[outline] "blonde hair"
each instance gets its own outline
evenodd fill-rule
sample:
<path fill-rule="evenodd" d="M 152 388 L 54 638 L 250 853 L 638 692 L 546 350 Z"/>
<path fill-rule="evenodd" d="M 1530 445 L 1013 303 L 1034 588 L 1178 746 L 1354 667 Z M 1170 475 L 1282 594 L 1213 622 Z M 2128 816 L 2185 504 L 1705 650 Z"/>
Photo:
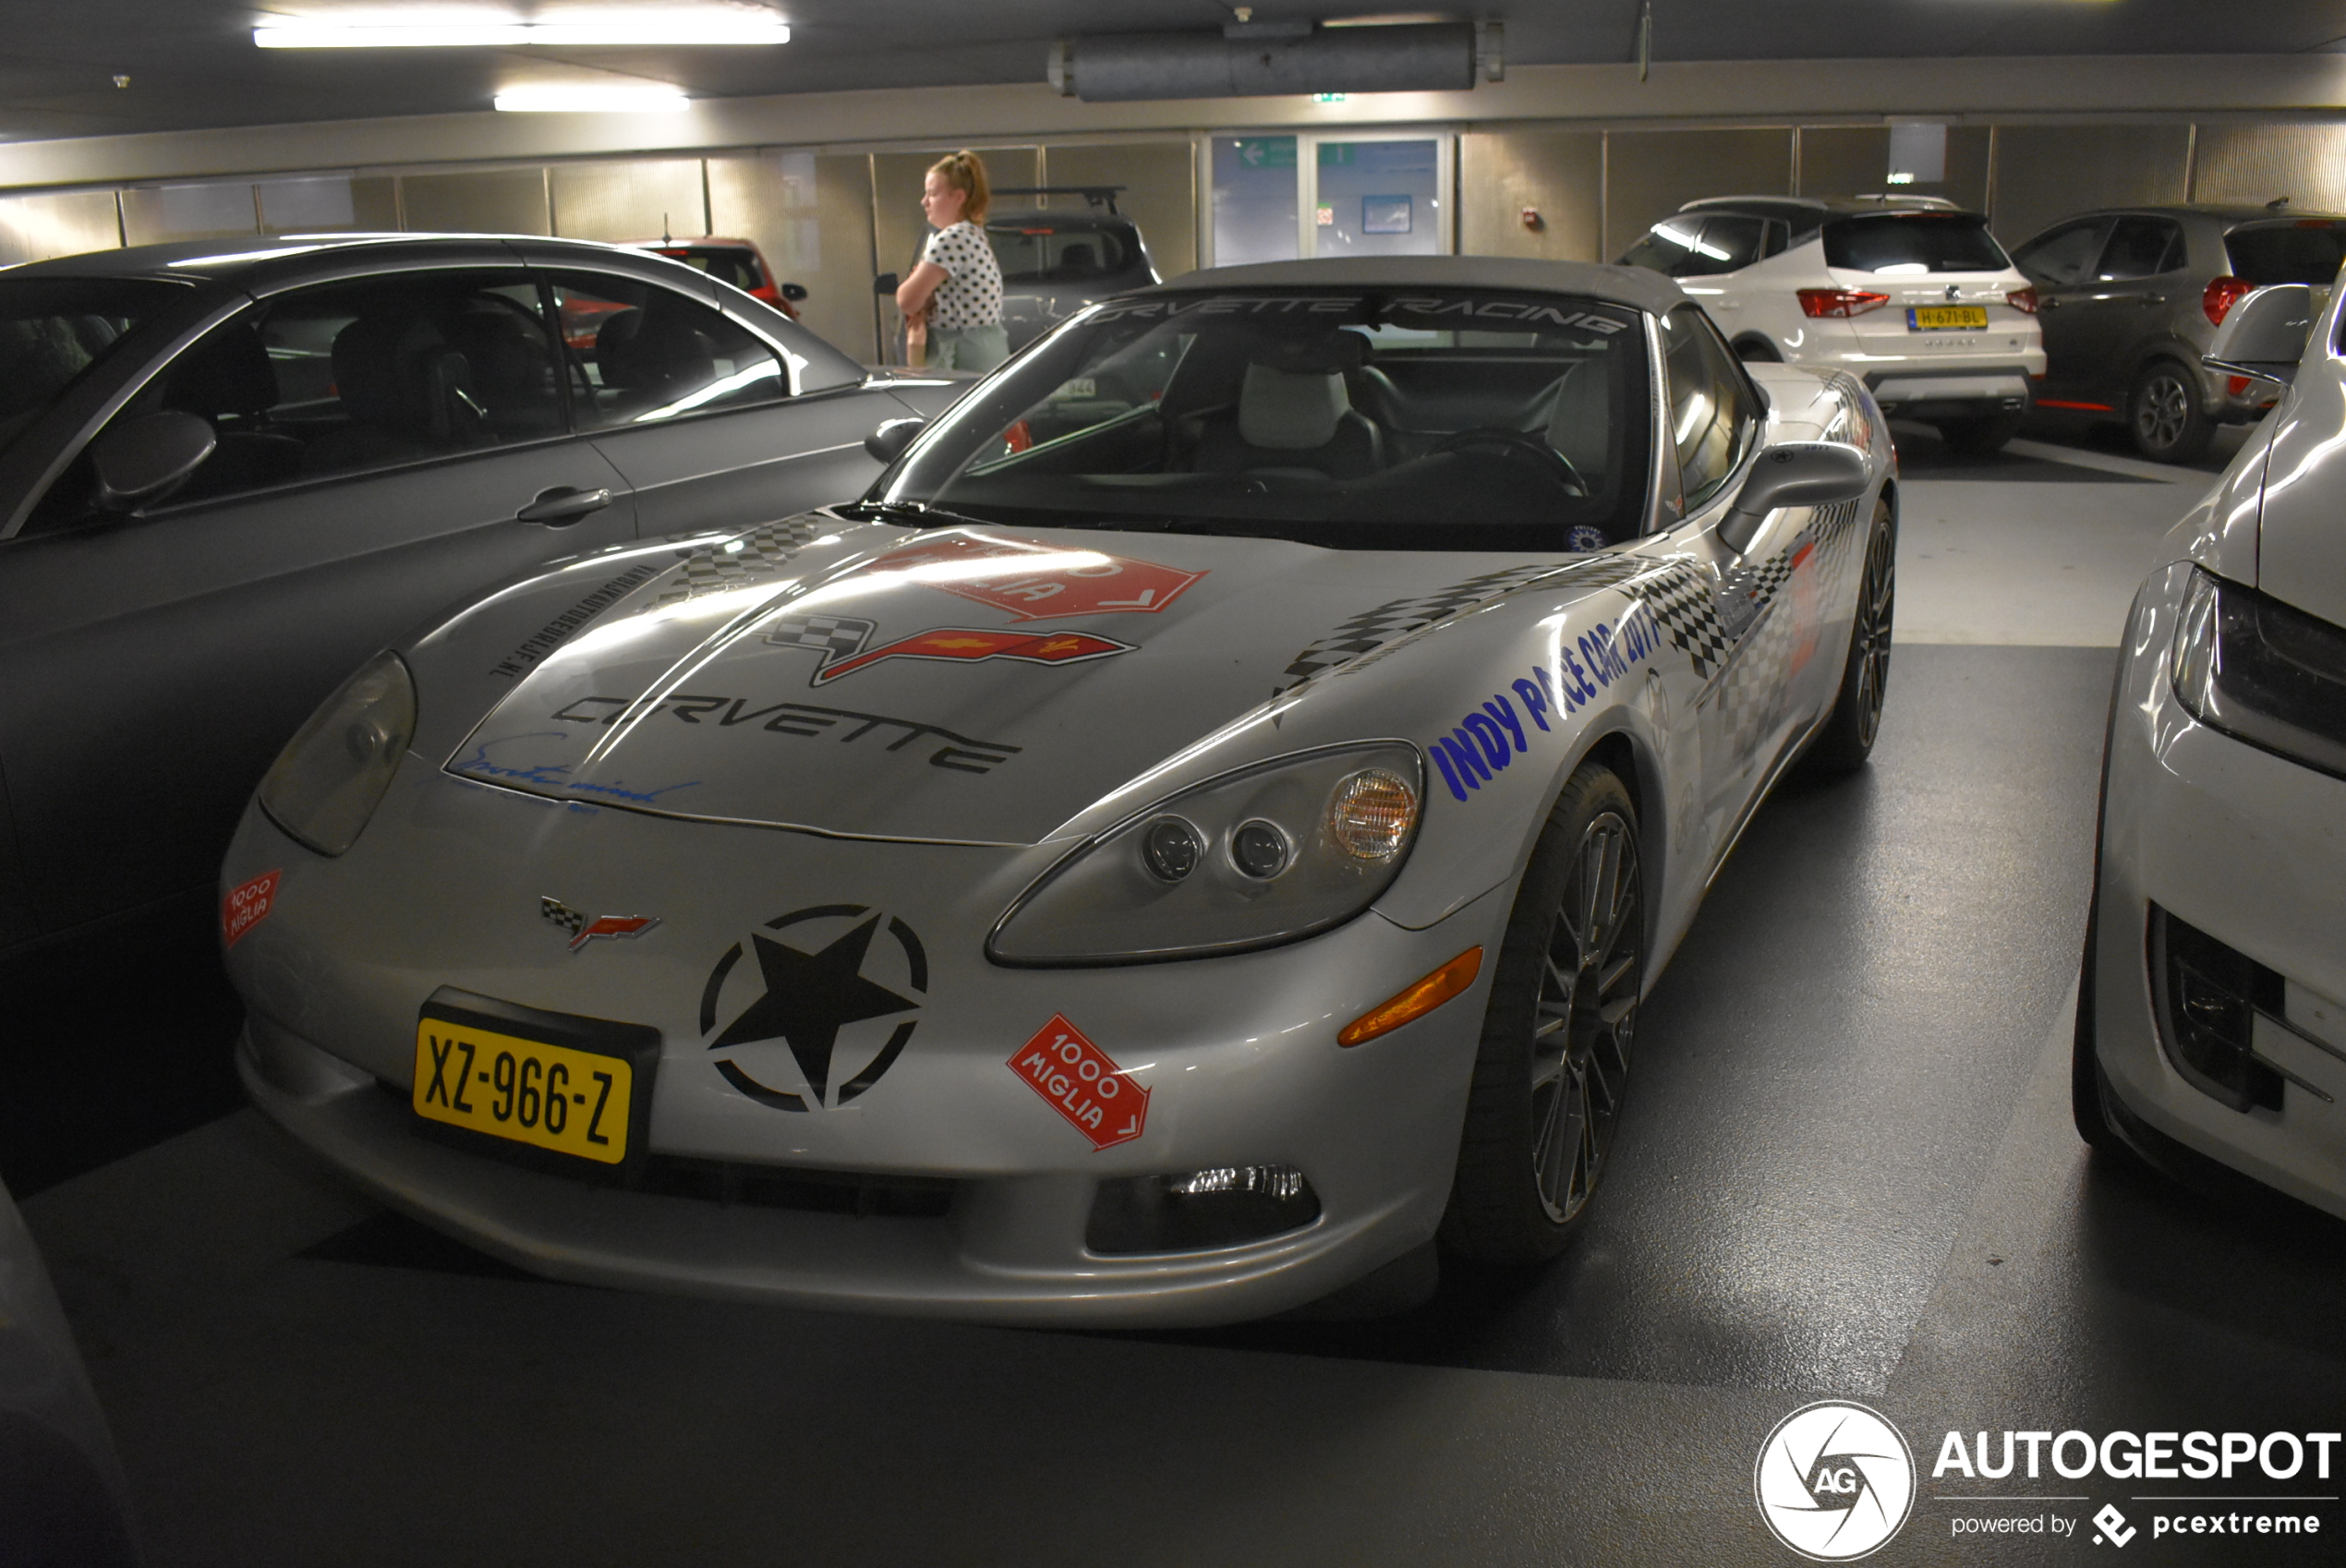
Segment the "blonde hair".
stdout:
<path fill-rule="evenodd" d="M 986 216 L 990 200 L 990 191 L 985 165 L 977 154 L 968 150 L 961 150 L 940 158 L 927 172 L 940 175 L 948 187 L 963 192 L 965 199 L 961 216 L 966 222 L 982 224 Z"/>

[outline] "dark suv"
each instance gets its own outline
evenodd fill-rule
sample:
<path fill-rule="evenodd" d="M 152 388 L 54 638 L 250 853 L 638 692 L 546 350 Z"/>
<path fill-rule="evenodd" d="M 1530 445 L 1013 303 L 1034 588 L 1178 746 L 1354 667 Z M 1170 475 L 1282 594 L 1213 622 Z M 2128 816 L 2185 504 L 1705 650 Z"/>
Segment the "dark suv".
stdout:
<path fill-rule="evenodd" d="M 1122 187 L 1009 187 L 996 191 L 998 197 L 1080 196 L 1086 199 L 1085 209 L 998 208 L 989 213 L 985 227 L 1002 271 L 1004 282 L 1003 314 L 1010 349 L 1014 353 L 1094 299 L 1161 282 L 1137 225 L 1118 211 L 1116 196 Z"/>
<path fill-rule="evenodd" d="M 2174 206 L 2101 211 L 2062 220 L 2016 248 L 2013 257 L 2037 290 L 2049 368 L 2036 401 L 2038 408 L 2122 419 L 2141 454 L 2161 462 L 2188 463 L 2204 453 L 2219 424 L 2252 422 L 2274 404 L 2274 386 L 2205 368 L 2200 357 L 2233 304 L 2255 286 L 2301 282 L 2327 291 L 2346 258 L 2346 216 L 2292 212 L 2278 201 L 2267 207 Z"/>

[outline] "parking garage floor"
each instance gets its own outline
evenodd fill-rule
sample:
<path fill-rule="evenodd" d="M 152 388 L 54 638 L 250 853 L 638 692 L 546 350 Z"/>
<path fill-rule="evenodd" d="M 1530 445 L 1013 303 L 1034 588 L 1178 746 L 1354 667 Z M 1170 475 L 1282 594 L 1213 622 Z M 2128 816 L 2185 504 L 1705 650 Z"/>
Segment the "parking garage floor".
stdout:
<path fill-rule="evenodd" d="M 2346 1227 L 2279 1199 L 2200 1196 L 2087 1153 L 2068 1122 L 2067 1066 L 2099 743 L 2121 619 L 2153 544 L 2208 479 L 2050 440 L 1962 463 L 1905 430 L 1899 643 L 1876 761 L 1855 778 L 1786 787 L 1755 822 L 1648 1006 L 1637 1082 L 1600 1213 L 1566 1260 L 1530 1280 L 1447 1272 L 1432 1302 L 1393 1319 L 1160 1335 L 1082 1335 L 842 1318 L 550 1285 L 476 1255 L 362 1200 L 226 1097 L 217 1063 L 234 1018 L 193 944 L 127 933 L 108 954 L 15 977 L 36 1031 L 9 1046 L 0 1133 L 119 1441 L 154 1564 L 781 1562 L 1055 1564 L 1786 1563 L 1751 1502 L 1752 1464 L 1770 1428 L 1812 1398 L 1859 1399 L 1900 1424 L 1924 1466 L 1913 1518 L 1874 1562 L 1994 1563 L 2091 1559 L 2097 1508 L 2135 1509 L 2150 1482 L 1932 1479 L 1929 1464 L 1945 1431 L 2335 1429 L 2346 1384 L 2346 1332 L 2336 1308 Z M 2238 1551 L 2167 1539 L 2159 1562 L 2337 1562 L 2333 1542 Z M 2074 1535 L 1957 1536 L 1955 1521 L 1988 1510 L 2070 1519 Z M 54 1065 L 75 1039 L 103 1042 L 103 1072 Z M 2332 1481 L 2301 1485 L 2333 1530 L 2346 1527 Z"/>

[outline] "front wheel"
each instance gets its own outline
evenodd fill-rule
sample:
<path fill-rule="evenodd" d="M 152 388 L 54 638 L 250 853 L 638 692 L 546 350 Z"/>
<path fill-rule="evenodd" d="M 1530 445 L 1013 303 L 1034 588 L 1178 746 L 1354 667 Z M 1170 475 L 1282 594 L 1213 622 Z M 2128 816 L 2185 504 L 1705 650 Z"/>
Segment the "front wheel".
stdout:
<path fill-rule="evenodd" d="M 1543 1262 L 1559 1255 L 1578 1228 L 1606 1170 L 1626 1090 L 1644 971 L 1645 928 L 1636 812 L 1626 789 L 1612 769 L 1591 761 L 1572 775 L 1536 844 L 1502 943 L 1472 1077 L 1457 1173 L 1439 1237 L 1451 1254 L 1478 1262 L 1518 1265 Z"/>
<path fill-rule="evenodd" d="M 1888 497 L 1877 499 L 1840 691 L 1833 708 L 1813 742 L 1807 760 L 1813 771 L 1845 772 L 1866 764 L 1878 734 L 1891 658 L 1894 611 L 1896 531 Z"/>
<path fill-rule="evenodd" d="M 2129 390 L 2126 407 L 2129 430 L 2137 452 L 2152 461 L 2173 464 L 2192 463 L 2205 453 L 2214 436 L 2214 425 L 2202 407 L 2195 375 L 2172 360 L 2155 360 L 2137 374 Z"/>

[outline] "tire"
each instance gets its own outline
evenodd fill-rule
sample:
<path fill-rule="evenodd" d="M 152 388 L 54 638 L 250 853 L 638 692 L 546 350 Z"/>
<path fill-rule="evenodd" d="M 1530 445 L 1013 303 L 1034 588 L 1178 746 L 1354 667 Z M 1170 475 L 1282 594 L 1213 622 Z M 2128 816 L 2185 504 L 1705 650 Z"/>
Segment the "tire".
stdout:
<path fill-rule="evenodd" d="M 1961 419 L 1941 421 L 1937 426 L 1949 452 L 1965 456 L 1989 456 L 1998 452 L 2017 435 L 2026 416 L 2024 411 Z"/>
<path fill-rule="evenodd" d="M 1735 341 L 1732 348 L 1739 360 L 1747 363 L 1778 363 L 1783 361 L 1783 355 L 1774 344 L 1763 338 L 1747 337 Z"/>
<path fill-rule="evenodd" d="M 1631 1057 L 1646 956 L 1642 874 L 1634 803 L 1617 775 L 1591 761 L 1570 778 L 1533 850 L 1503 939 L 1473 1072 L 1455 1181 L 1439 1235 L 1445 1249 L 1464 1260 L 1523 1266 L 1549 1261 L 1566 1248 L 1584 1220 L 1608 1163 Z"/>
<path fill-rule="evenodd" d="M 1894 517 L 1887 496 L 1877 500 L 1852 624 L 1849 647 L 1834 706 L 1804 759 L 1811 772 L 1832 774 L 1852 771 L 1867 763 L 1878 734 L 1891 658 L 1894 612 L 1896 531 Z"/>
<path fill-rule="evenodd" d="M 2127 428 L 2138 453 L 2154 462 L 2187 464 L 2204 455 L 2214 436 L 2214 425 L 2202 405 L 2196 375 L 2174 360 L 2156 359 L 2144 367 L 2130 384 L 2125 404 Z"/>

